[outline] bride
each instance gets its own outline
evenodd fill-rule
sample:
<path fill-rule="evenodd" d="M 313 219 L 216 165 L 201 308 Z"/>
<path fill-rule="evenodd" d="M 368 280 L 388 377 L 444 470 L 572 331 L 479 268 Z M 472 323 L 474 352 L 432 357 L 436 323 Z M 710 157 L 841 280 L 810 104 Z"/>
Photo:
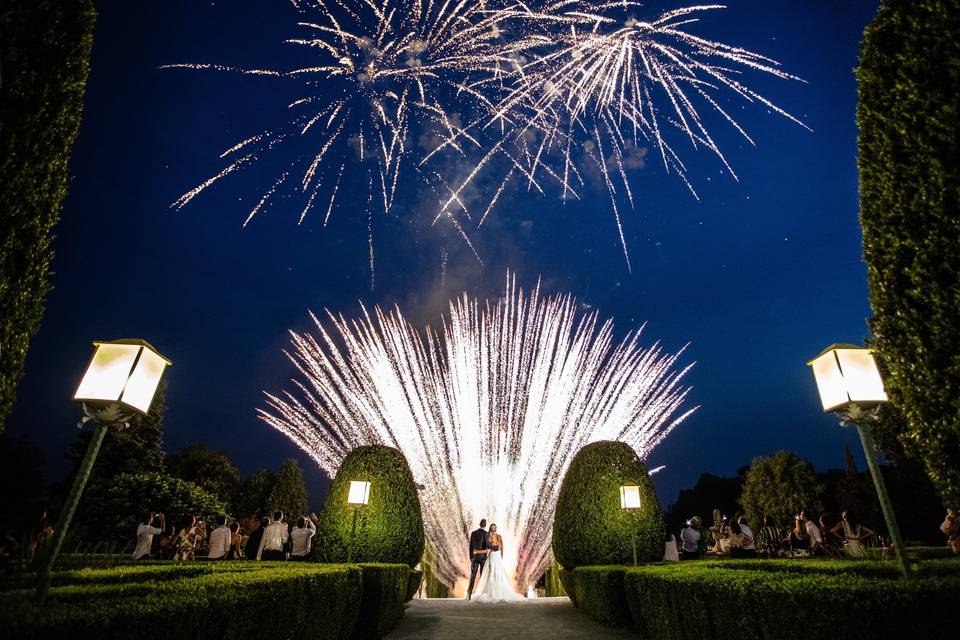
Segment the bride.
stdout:
<path fill-rule="evenodd" d="M 491 524 L 489 529 L 488 542 L 489 552 L 473 595 L 473 600 L 480 602 L 499 602 L 518 601 L 524 599 L 522 595 L 516 592 L 512 583 L 507 574 L 506 567 L 503 561 L 503 544 L 502 537 L 496 533 L 497 529 L 495 524 Z"/>

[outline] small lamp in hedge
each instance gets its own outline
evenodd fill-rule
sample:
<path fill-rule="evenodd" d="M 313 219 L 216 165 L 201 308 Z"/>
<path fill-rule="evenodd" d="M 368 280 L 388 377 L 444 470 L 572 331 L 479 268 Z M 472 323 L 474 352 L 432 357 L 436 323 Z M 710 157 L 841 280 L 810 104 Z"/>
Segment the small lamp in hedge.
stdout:
<path fill-rule="evenodd" d="M 838 413 L 842 425 L 854 424 L 857 428 L 871 474 L 903 577 L 910 577 L 910 566 L 906 556 L 901 535 L 882 475 L 876 460 L 871 424 L 878 416 L 879 407 L 888 401 L 882 378 L 871 349 L 854 345 L 834 344 L 825 349 L 808 363 L 813 371 L 824 412 Z"/>
<path fill-rule="evenodd" d="M 147 414 L 165 369 L 172 363 L 146 341 L 135 339 L 94 342 L 94 352 L 73 398 L 81 403 L 84 414 L 80 427 L 91 421 L 94 425 L 93 434 L 78 471 L 49 545 L 44 551 L 35 597 L 39 604 L 44 601 L 49 587 L 51 572 L 70 525 L 78 503 L 108 428 L 124 428 L 134 416 Z"/>
<path fill-rule="evenodd" d="M 353 551 L 355 543 L 358 512 L 369 503 L 369 498 L 371 483 L 367 481 L 350 481 L 350 486 L 348 494 L 347 502 L 353 509 L 351 540 L 348 552 L 348 563 L 352 563 Z"/>
<path fill-rule="evenodd" d="M 633 485 L 625 485 L 620 487 L 620 503 L 623 510 L 629 513 L 635 513 L 639 512 L 641 508 L 640 491 L 639 486 Z M 636 540 L 637 536 L 635 533 L 632 538 L 633 565 L 637 566 L 637 555 Z"/>

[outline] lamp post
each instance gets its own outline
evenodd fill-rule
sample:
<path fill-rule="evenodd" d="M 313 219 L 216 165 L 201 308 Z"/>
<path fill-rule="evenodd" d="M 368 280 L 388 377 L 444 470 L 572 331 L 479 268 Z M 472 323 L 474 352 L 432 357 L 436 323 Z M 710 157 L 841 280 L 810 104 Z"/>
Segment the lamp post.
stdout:
<path fill-rule="evenodd" d="M 355 543 L 357 520 L 359 510 L 368 504 L 371 483 L 367 481 L 350 481 L 350 484 L 347 502 L 353 510 L 351 537 L 350 545 L 348 551 L 348 555 L 347 564 L 352 563 Z"/>
<path fill-rule="evenodd" d="M 172 363 L 145 341 L 136 339 L 94 342 L 94 352 L 73 398 L 81 403 L 85 415 L 79 426 L 93 421 L 94 430 L 54 532 L 54 536 L 43 553 L 35 596 L 36 601 L 42 605 L 48 592 L 51 572 L 106 433 L 110 427 L 122 428 L 136 415 L 147 414 L 164 371 Z"/>
<path fill-rule="evenodd" d="M 620 487 L 620 503 L 623 510 L 629 513 L 634 513 L 639 512 L 641 506 L 639 486 L 633 485 L 625 485 Z M 632 543 L 633 565 L 637 566 L 637 550 L 636 546 L 637 532 L 634 532 L 631 538 Z"/>
<path fill-rule="evenodd" d="M 834 344 L 825 349 L 808 363 L 813 371 L 824 411 L 838 413 L 842 425 L 854 424 L 857 428 L 888 530 L 892 539 L 900 569 L 905 578 L 909 578 L 911 572 L 903 544 L 902 538 L 880 469 L 875 456 L 875 449 L 870 421 L 876 420 L 879 407 L 888 401 L 883 382 L 871 349 L 854 345 Z"/>

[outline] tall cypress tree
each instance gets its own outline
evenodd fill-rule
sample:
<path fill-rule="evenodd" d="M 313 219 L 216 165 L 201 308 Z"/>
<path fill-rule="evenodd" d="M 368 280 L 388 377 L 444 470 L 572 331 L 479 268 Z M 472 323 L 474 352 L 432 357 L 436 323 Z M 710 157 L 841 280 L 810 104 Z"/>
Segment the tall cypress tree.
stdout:
<path fill-rule="evenodd" d="M 277 481 L 269 497 L 270 510 L 281 510 L 289 520 L 306 514 L 308 503 L 307 491 L 304 484 L 302 471 L 296 459 L 286 459 L 283 464 Z"/>

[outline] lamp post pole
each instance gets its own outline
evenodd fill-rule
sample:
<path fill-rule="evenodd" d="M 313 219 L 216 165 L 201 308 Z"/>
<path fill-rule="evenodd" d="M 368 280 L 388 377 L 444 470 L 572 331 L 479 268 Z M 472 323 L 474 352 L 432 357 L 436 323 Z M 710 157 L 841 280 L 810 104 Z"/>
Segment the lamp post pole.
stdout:
<path fill-rule="evenodd" d="M 84 488 L 88 480 L 95 461 L 109 426 L 97 421 L 91 439 L 76 475 L 66 502 L 58 520 L 52 540 L 48 543 L 48 547 L 42 551 L 42 563 L 34 596 L 37 604 L 43 604 L 50 585 L 50 575 L 67 533 Z"/>
<path fill-rule="evenodd" d="M 355 543 L 357 521 L 359 508 L 355 506 L 353 509 L 351 537 L 350 545 L 348 549 L 348 557 L 347 562 L 348 564 L 352 563 L 353 559 L 353 555 Z"/>
<path fill-rule="evenodd" d="M 901 534 L 880 468 L 876 461 L 874 444 L 871 427 L 866 418 L 855 422 L 860 438 L 883 514 L 887 528 L 894 545 L 894 549 L 901 572 L 904 578 L 909 578 L 911 574 L 911 568 L 906 553 Z"/>

